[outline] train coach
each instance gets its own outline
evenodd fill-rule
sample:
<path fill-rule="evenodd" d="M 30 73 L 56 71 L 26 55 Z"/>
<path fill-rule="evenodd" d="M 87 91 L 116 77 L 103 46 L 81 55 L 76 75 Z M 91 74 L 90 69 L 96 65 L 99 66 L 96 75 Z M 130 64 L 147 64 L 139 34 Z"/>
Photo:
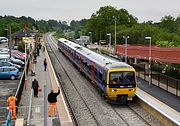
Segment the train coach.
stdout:
<path fill-rule="evenodd" d="M 73 42 L 63 38 L 62 38 L 58 40 L 58 48 L 69 60 L 75 64 L 80 71 L 91 80 L 94 84 L 98 86 L 103 93 L 107 98 L 108 99 L 112 101 L 118 101 L 126 103 L 127 101 L 128 100 L 132 100 L 135 95 L 136 89 L 136 74 L 135 69 L 131 66 L 125 63 L 117 61 L 118 60 L 111 59 L 95 52 L 88 49 Z"/>

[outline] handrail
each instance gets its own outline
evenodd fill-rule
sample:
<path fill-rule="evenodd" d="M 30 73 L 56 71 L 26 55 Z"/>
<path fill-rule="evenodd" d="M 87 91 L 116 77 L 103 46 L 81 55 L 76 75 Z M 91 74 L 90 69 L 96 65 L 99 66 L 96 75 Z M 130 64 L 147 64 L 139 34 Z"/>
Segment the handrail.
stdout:
<path fill-rule="evenodd" d="M 24 77 L 25 69 L 24 69 L 22 73 L 23 76 L 21 76 L 18 86 L 17 91 L 16 89 L 15 97 L 17 97 L 18 92 L 20 88 L 23 77 Z"/>
<path fill-rule="evenodd" d="M 27 126 L 31 125 L 30 124 L 31 111 L 32 103 L 33 91 L 33 89 L 31 89 L 30 100 L 29 104 L 29 108 L 27 120 Z"/>
<path fill-rule="evenodd" d="M 27 126 L 31 125 L 30 124 L 31 114 L 32 110 L 31 112 L 32 108 L 32 103 L 33 93 L 33 89 L 31 87 L 30 98 L 29 107 L 27 121 Z M 35 66 L 34 64 L 33 71 L 35 71 Z M 33 81 L 35 77 L 36 76 L 33 76 Z"/>
<path fill-rule="evenodd" d="M 5 125 L 6 126 L 11 126 L 11 122 L 10 115 L 10 110 L 8 113 L 7 119 Z"/>
<path fill-rule="evenodd" d="M 20 80 L 18 84 L 17 91 L 16 89 L 15 97 L 17 97 L 19 91 L 22 84 L 23 79 L 25 75 L 24 76 L 25 72 L 26 69 L 24 69 L 21 76 Z M 11 124 L 10 111 L 8 113 L 7 119 L 5 125 L 6 126 L 10 126 Z M 25 65 L 25 68 L 27 68 L 27 64 L 29 59 L 28 59 Z M 19 100 L 19 99 L 18 98 L 18 100 Z"/>

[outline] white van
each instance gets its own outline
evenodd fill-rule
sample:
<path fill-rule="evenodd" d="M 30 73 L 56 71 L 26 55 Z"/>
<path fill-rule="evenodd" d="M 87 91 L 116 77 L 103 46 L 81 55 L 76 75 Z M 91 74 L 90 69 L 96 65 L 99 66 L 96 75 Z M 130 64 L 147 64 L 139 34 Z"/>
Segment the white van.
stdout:
<path fill-rule="evenodd" d="M 8 39 L 5 37 L 0 37 L 0 43 L 4 43 L 8 42 Z"/>

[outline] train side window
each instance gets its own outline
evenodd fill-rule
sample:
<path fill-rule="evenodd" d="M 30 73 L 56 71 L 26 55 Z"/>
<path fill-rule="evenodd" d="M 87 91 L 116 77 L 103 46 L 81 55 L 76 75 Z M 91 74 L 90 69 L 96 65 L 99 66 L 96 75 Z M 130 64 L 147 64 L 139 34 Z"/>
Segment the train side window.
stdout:
<path fill-rule="evenodd" d="M 88 69 L 91 73 L 91 67 L 93 66 L 89 65 L 88 68 Z"/>
<path fill-rule="evenodd" d="M 99 72 L 99 78 L 101 82 L 102 80 L 102 73 Z"/>
<path fill-rule="evenodd" d="M 88 68 L 87 62 L 84 62 L 85 67 Z"/>
<path fill-rule="evenodd" d="M 97 77 L 98 76 L 98 72 L 96 68 L 95 69 L 95 76 Z"/>

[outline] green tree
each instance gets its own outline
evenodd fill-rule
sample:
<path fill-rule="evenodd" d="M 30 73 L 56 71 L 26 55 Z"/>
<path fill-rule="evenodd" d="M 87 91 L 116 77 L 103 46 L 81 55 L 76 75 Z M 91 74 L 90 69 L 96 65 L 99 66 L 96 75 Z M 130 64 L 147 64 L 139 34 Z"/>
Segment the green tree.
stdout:
<path fill-rule="evenodd" d="M 115 21 L 118 29 L 118 26 L 123 25 L 130 27 L 135 24 L 137 23 L 137 18 L 136 18 L 128 13 L 128 11 L 124 9 L 117 10 L 117 9 L 111 6 L 104 6 L 106 7 L 101 7 L 96 13 L 92 14 L 91 18 L 88 20 L 87 27 L 87 31 L 92 31 L 90 32 L 94 33 L 93 38 L 96 41 L 100 39 L 106 39 L 107 35 L 106 34 L 108 33 L 112 33 L 112 40 L 114 40 L 114 33 Z"/>
<path fill-rule="evenodd" d="M 165 29 L 170 32 L 178 31 L 177 30 L 177 25 L 175 21 L 175 18 L 169 15 L 170 16 L 166 16 L 161 19 L 160 27 Z"/>

